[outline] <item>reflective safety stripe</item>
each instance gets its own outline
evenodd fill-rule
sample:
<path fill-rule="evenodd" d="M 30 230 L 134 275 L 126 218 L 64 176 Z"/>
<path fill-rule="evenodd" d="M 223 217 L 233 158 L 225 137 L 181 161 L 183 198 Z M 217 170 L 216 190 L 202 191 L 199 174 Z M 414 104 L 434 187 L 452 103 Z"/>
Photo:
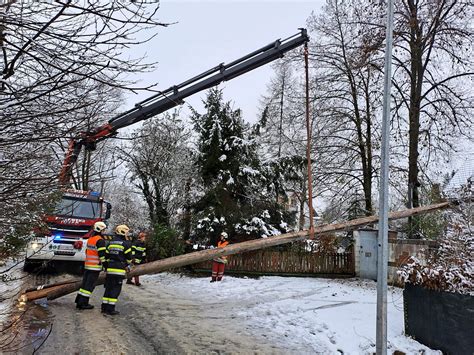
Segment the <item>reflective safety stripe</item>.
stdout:
<path fill-rule="evenodd" d="M 83 295 L 81 296 L 87 297 L 89 298 L 92 293 L 92 292 L 89 291 L 81 288 L 80 290 L 79 288 L 78 294 Z"/>
<path fill-rule="evenodd" d="M 141 261 L 141 259 L 135 259 L 136 264 L 137 263 L 140 263 Z"/>
<path fill-rule="evenodd" d="M 101 262 L 86 262 L 84 265 L 85 268 L 89 267 L 92 268 L 99 268 L 101 264 L 99 263 Z"/>
<path fill-rule="evenodd" d="M 103 297 L 102 299 L 102 303 L 105 304 L 110 304 L 114 305 L 118 300 L 119 299 L 113 298 Z"/>
<path fill-rule="evenodd" d="M 106 247 L 99 247 L 101 248 L 97 248 L 97 252 L 98 251 L 106 250 Z"/>
<path fill-rule="evenodd" d="M 90 264 L 88 265 L 98 265 L 99 263 L 99 258 L 95 259 L 90 259 L 86 258 L 85 263 L 86 265 Z"/>
<path fill-rule="evenodd" d="M 86 260 L 90 259 L 91 260 L 99 260 L 99 257 L 94 255 L 87 255 L 86 258 Z"/>
<path fill-rule="evenodd" d="M 102 266 L 97 264 L 85 264 L 84 268 L 88 270 L 99 270 L 99 272 L 102 268 Z"/>
<path fill-rule="evenodd" d="M 144 247 L 133 247 L 138 251 L 145 251 L 146 248 Z"/>
<path fill-rule="evenodd" d="M 108 274 L 125 275 L 126 271 L 123 269 L 108 268 L 107 270 L 107 274 Z"/>
<path fill-rule="evenodd" d="M 97 250 L 97 247 L 94 245 L 87 244 L 87 249 L 92 250 Z"/>
<path fill-rule="evenodd" d="M 111 244 L 107 247 L 110 249 L 119 249 L 123 250 L 124 248 L 124 246 L 122 245 L 115 244 Z"/>
<path fill-rule="evenodd" d="M 130 252 L 131 250 L 131 248 L 127 249 L 124 253 L 126 254 Z"/>
<path fill-rule="evenodd" d="M 97 260 L 97 262 L 86 262 L 84 266 L 86 269 L 87 267 L 94 268 L 100 268 L 100 264 Z"/>

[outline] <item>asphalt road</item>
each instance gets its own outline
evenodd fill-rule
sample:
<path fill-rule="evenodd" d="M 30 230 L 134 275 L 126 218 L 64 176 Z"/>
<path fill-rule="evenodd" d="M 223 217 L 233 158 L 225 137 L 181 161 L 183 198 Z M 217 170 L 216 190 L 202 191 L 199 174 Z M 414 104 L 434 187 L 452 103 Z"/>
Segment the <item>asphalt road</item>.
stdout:
<path fill-rule="evenodd" d="M 278 354 L 285 353 L 272 344 L 252 335 L 252 331 L 246 328 L 233 312 L 233 307 L 210 300 L 200 304 L 190 297 L 175 294 L 174 290 L 163 285 L 146 284 L 141 287 L 125 284 L 116 309 L 122 313 L 116 316 L 105 316 L 100 313 L 100 304 L 104 286 L 97 286 L 90 303 L 97 307 L 92 310 L 76 311 L 74 301 L 75 295 L 69 295 L 53 301 L 39 302 L 31 307 L 24 331 L 25 346 L 16 353 L 30 354 L 34 352 L 38 354 L 194 354 Z"/>

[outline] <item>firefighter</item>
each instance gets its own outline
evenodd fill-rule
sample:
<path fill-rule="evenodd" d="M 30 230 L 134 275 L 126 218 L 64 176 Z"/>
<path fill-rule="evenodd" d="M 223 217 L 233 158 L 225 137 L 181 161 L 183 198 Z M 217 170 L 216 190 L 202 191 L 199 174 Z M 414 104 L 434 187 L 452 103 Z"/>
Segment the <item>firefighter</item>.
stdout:
<path fill-rule="evenodd" d="M 135 265 L 139 265 L 145 262 L 146 254 L 146 243 L 145 245 L 147 234 L 144 232 L 140 232 L 138 236 L 136 241 L 134 242 L 132 246 L 133 264 Z M 141 283 L 139 281 L 139 276 L 137 275 L 138 276 L 134 276 L 134 284 L 137 286 L 141 286 Z M 128 279 L 127 280 L 127 284 L 133 284 L 131 278 L 130 278 Z"/>
<path fill-rule="evenodd" d="M 221 281 L 224 273 L 225 264 L 227 264 L 227 256 L 221 256 L 221 257 L 213 259 L 212 268 L 212 272 L 211 281 L 209 282 Z M 229 244 L 228 239 L 228 235 L 226 232 L 222 232 L 220 235 L 217 245 L 217 248 L 223 248 Z"/>
<path fill-rule="evenodd" d="M 107 227 L 104 222 L 99 221 L 94 224 L 91 236 L 88 238 L 86 246 L 86 257 L 84 265 L 84 273 L 81 288 L 80 288 L 75 301 L 76 303 L 76 308 L 83 310 L 84 309 L 91 309 L 95 307 L 88 302 L 95 287 L 95 285 L 106 258 L 106 246 L 103 237 L 103 233 Z"/>
<path fill-rule="evenodd" d="M 122 283 L 126 275 L 126 272 L 130 270 L 132 259 L 132 253 L 131 242 L 127 238 L 129 230 L 128 226 L 124 225 L 118 225 L 115 230 L 115 234 L 109 242 L 107 246 L 107 265 L 104 294 L 102 300 L 102 305 L 101 312 L 105 314 L 112 315 L 120 314 L 115 310 L 115 306 L 122 287 Z"/>

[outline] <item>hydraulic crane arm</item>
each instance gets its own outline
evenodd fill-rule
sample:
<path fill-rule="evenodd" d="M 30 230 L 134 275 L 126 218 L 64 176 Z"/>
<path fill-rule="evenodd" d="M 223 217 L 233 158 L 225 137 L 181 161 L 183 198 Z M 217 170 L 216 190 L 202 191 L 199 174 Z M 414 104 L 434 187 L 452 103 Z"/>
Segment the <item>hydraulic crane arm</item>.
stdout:
<path fill-rule="evenodd" d="M 300 32 L 284 40 L 279 39 L 251 53 L 228 64 L 222 63 L 182 83 L 171 87 L 136 104 L 134 108 L 122 113 L 108 121 L 108 123 L 91 131 L 83 133 L 78 137 L 71 140 L 59 178 L 60 184 L 64 186 L 69 183 L 72 173 L 72 169 L 83 146 L 87 149 L 95 149 L 95 144 L 100 141 L 116 134 L 118 129 L 122 128 L 157 115 L 181 104 L 186 97 L 215 86 L 224 81 L 230 80 L 282 57 L 285 53 L 302 45 L 309 41 L 306 29 L 301 29 Z"/>

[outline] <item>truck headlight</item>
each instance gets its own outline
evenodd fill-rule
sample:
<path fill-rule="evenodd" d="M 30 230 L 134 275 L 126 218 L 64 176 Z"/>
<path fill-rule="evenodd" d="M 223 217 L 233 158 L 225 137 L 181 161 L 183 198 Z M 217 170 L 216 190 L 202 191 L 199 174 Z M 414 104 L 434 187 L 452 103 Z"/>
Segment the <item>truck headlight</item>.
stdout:
<path fill-rule="evenodd" d="M 42 243 L 33 242 L 31 245 L 32 249 L 37 250 L 42 248 L 44 244 Z"/>

